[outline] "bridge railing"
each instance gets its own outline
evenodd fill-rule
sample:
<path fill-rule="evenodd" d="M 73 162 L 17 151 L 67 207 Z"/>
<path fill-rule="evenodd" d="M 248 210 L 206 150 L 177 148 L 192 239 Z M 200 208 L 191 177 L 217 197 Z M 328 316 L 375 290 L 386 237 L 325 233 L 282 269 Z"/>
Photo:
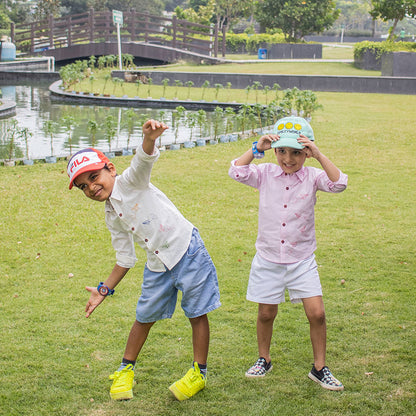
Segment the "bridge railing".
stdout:
<path fill-rule="evenodd" d="M 11 37 L 18 50 L 31 53 L 39 53 L 46 50 L 72 46 L 78 44 L 110 42 L 117 42 L 117 30 L 112 19 L 112 11 L 95 11 L 91 8 L 88 12 L 59 18 L 55 18 L 51 15 L 47 20 L 15 25 L 12 22 L 11 31 Z M 218 25 L 208 26 L 180 19 L 157 16 L 131 10 L 124 13 L 124 20 L 121 30 L 122 42 L 143 42 L 157 44 L 216 57 L 220 54 L 225 57 L 225 31 L 218 31 Z"/>

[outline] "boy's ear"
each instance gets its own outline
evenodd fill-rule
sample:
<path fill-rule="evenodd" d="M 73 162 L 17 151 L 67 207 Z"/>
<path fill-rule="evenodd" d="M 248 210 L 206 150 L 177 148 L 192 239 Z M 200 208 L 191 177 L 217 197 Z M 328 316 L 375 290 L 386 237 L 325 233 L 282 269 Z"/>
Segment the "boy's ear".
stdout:
<path fill-rule="evenodd" d="M 311 152 L 309 148 L 305 147 L 304 150 L 304 151 L 306 154 L 306 158 L 311 158 Z"/>
<path fill-rule="evenodd" d="M 107 164 L 107 168 L 108 168 L 112 176 L 116 176 L 117 172 L 116 174 L 116 169 L 115 165 L 111 162 L 108 162 Z"/>

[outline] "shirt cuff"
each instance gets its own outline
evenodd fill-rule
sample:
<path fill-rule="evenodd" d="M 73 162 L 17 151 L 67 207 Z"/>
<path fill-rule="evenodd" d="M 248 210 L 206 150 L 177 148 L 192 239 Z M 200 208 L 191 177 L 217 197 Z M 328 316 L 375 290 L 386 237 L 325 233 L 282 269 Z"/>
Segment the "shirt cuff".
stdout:
<path fill-rule="evenodd" d="M 156 159 L 160 156 L 160 152 L 156 145 L 155 144 L 154 149 L 152 155 L 147 154 L 143 149 L 142 144 L 138 144 L 140 145 L 136 148 L 136 154 L 143 160 L 152 160 Z"/>
<path fill-rule="evenodd" d="M 137 260 L 136 258 L 132 258 L 128 256 L 120 255 L 121 256 L 116 256 L 116 262 L 120 267 L 127 268 L 133 268 Z"/>

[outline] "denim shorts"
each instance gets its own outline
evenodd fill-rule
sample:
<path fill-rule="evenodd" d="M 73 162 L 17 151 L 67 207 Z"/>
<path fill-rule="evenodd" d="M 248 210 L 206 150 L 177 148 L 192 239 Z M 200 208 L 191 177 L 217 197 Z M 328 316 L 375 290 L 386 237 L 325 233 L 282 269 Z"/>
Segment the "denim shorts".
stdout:
<path fill-rule="evenodd" d="M 194 228 L 189 246 L 187 251 L 173 269 L 162 272 L 152 272 L 145 266 L 143 277 L 142 291 L 136 309 L 136 320 L 142 323 L 148 323 L 172 317 L 176 306 L 178 289 L 182 292 L 181 306 L 187 318 L 194 318 L 205 314 L 221 306 L 216 269 L 196 228 Z"/>
<path fill-rule="evenodd" d="M 315 254 L 306 259 L 295 263 L 285 264 L 273 263 L 264 259 L 256 253 L 252 263 L 247 291 L 247 300 L 258 303 L 269 304 L 279 304 L 285 302 L 285 290 L 288 289 L 290 299 L 292 303 L 299 303 L 302 299 L 317 296 L 322 296 L 322 289 L 315 259 Z"/>

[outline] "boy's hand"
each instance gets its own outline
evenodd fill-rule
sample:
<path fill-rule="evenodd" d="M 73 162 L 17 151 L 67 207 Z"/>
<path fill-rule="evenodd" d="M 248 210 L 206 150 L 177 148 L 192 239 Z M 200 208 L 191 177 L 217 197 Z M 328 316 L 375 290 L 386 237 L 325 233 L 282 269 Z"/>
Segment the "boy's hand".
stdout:
<path fill-rule="evenodd" d="M 95 308 L 101 304 L 101 303 L 105 298 L 105 296 L 102 296 L 98 291 L 96 287 L 86 287 L 86 290 L 90 292 L 91 294 L 86 306 L 85 310 L 87 319 L 95 309 Z"/>
<path fill-rule="evenodd" d="M 321 153 L 320 151 L 314 142 L 314 141 L 309 140 L 306 136 L 302 135 L 300 135 L 298 139 L 298 142 L 304 146 L 304 151 L 307 155 L 307 157 L 312 157 L 316 159 L 320 157 Z"/>
<path fill-rule="evenodd" d="M 257 149 L 259 152 L 263 152 L 268 150 L 271 149 L 271 143 L 275 141 L 279 140 L 279 136 L 275 134 L 268 134 L 270 135 L 265 135 L 259 138 L 257 145 Z"/>
<path fill-rule="evenodd" d="M 142 129 L 143 129 L 144 136 L 148 139 L 155 141 L 168 127 L 165 123 L 157 121 L 158 120 L 148 119 L 144 124 Z"/>

